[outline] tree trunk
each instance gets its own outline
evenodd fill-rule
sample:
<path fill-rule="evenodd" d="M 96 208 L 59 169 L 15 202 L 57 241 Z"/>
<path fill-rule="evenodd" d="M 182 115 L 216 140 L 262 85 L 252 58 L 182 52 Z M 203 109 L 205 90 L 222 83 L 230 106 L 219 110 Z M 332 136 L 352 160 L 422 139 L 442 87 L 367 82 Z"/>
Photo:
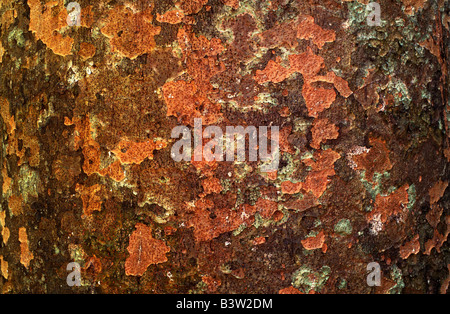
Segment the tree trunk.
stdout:
<path fill-rule="evenodd" d="M 448 98 L 449 8 L 448 0 L 382 0 L 368 5 L 368 1 L 303 0 L 243 1 L 235 0 L 117 1 L 1 1 L 0 82 L 1 127 L 0 288 L 2 293 L 434 293 L 447 293 L 450 267 L 448 235 L 450 231 L 449 146 L 450 103 Z M 209 125 L 225 132 L 228 126 L 271 130 L 259 136 L 257 161 L 250 159 L 250 137 L 244 161 L 206 160 Z M 203 131 L 203 141 L 176 161 L 174 145 L 181 139 L 172 135 L 178 125 L 191 134 L 185 145 Z M 261 145 L 263 138 L 277 144 L 278 168 L 264 172 Z M 190 158 L 200 148 L 202 160 Z M 204 129 L 194 129 L 198 120 Z"/>

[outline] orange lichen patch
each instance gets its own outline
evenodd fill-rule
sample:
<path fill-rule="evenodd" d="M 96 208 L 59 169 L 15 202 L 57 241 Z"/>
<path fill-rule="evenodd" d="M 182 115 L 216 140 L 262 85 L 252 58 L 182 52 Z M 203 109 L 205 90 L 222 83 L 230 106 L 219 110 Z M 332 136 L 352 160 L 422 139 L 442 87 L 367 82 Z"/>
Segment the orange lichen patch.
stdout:
<path fill-rule="evenodd" d="M 288 139 L 289 136 L 292 132 L 292 126 L 287 126 L 289 127 L 283 127 L 279 132 L 279 143 L 280 151 L 285 152 L 292 154 L 296 152 L 295 151 Z"/>
<path fill-rule="evenodd" d="M 350 96 L 353 93 L 351 89 L 349 88 L 348 83 L 346 80 L 334 74 L 334 72 L 328 72 L 333 74 L 331 74 L 332 78 L 332 83 L 340 94 L 342 96 L 346 98 Z M 327 74 L 327 76 L 330 76 L 330 74 Z"/>
<path fill-rule="evenodd" d="M 75 133 L 73 141 L 73 149 L 77 150 L 82 147 L 84 157 L 83 170 L 87 175 L 97 173 L 103 176 L 108 176 L 118 182 L 125 179 L 125 174 L 122 168 L 120 161 L 118 160 L 114 162 L 106 168 L 101 169 L 100 150 L 100 145 L 94 140 L 93 140 L 91 135 L 92 131 L 88 116 L 82 118 L 74 117 L 72 120 L 66 117 L 64 119 L 64 124 L 68 126 L 75 125 Z M 124 141 L 124 146 L 119 149 L 124 148 L 128 142 Z M 159 147 L 162 143 L 159 143 L 154 145 Z"/>
<path fill-rule="evenodd" d="M 252 244 L 253 242 L 253 245 L 260 245 L 265 243 L 266 241 L 266 237 L 262 236 L 258 237 L 257 237 L 253 240 Z"/>
<path fill-rule="evenodd" d="M 6 211 L 1 211 L 0 214 L 0 226 L 2 230 L 1 235 L 2 235 L 3 243 L 6 245 L 8 241 L 10 236 L 10 232 L 8 228 L 6 226 Z"/>
<path fill-rule="evenodd" d="M 67 117 L 64 118 L 64 124 L 67 126 L 75 125 L 73 144 L 73 150 L 77 150 L 85 145 L 93 144 L 88 142 L 91 140 L 91 126 L 90 121 L 88 116 L 86 116 L 81 118 L 77 117 L 70 119 Z"/>
<path fill-rule="evenodd" d="M 202 276 L 202 282 L 204 282 L 207 286 L 209 292 L 213 292 L 217 291 L 217 289 L 221 284 L 221 283 L 220 279 L 217 279 L 210 276 Z"/>
<path fill-rule="evenodd" d="M 10 25 L 14 22 L 17 17 L 17 11 L 14 9 L 6 9 L 1 16 L 0 24 L 2 33 L 5 33 L 8 29 Z"/>
<path fill-rule="evenodd" d="M 154 36 L 159 34 L 161 29 L 160 27 L 152 25 L 153 16 L 152 15 L 153 5 L 152 4 L 144 11 L 135 13 L 131 8 L 119 5 L 110 10 L 108 14 L 108 17 L 105 22 L 107 24 L 100 30 L 104 35 L 110 38 L 110 41 L 112 52 L 118 52 L 128 58 L 134 59 L 140 55 L 151 52 L 156 45 L 155 43 Z"/>
<path fill-rule="evenodd" d="M 12 155 L 16 154 L 19 160 L 18 161 L 18 166 L 20 163 L 24 156 L 25 151 L 23 148 L 20 152 L 18 148 L 18 138 L 16 137 L 14 131 L 13 133 L 8 139 L 6 150 L 6 154 L 8 155 Z"/>
<path fill-rule="evenodd" d="M 30 262 L 34 257 L 33 253 L 29 251 L 29 243 L 26 228 L 22 227 L 20 228 L 19 229 L 19 238 L 21 253 L 20 260 L 21 264 L 25 266 L 27 269 L 29 266 Z"/>
<path fill-rule="evenodd" d="M 167 116 L 175 116 L 183 123 L 193 125 L 193 118 L 202 118 L 202 123 L 206 125 L 215 123 L 220 116 L 221 105 L 212 102 L 209 97 L 213 89 L 210 79 L 215 75 L 225 70 L 225 65 L 219 61 L 218 56 L 225 49 L 220 39 L 216 38 L 208 39 L 204 35 L 197 36 L 191 31 L 191 27 L 187 26 L 179 29 L 177 34 L 177 38 L 182 54 L 182 59 L 186 66 L 186 71 L 192 81 L 188 82 L 184 80 L 168 82 L 163 86 L 163 93 L 165 102 L 167 106 Z"/>
<path fill-rule="evenodd" d="M 154 239 L 152 235 L 151 228 L 141 223 L 137 223 L 135 227 L 137 229 L 130 235 L 128 248 L 127 249 L 130 254 L 125 263 L 125 275 L 142 276 L 147 269 L 152 264 L 156 264 L 168 261 L 166 255 L 170 250 L 162 240 Z"/>
<path fill-rule="evenodd" d="M 64 119 L 64 125 L 69 126 L 74 124 L 74 120 L 73 122 L 74 119 L 71 119 L 65 116 Z"/>
<path fill-rule="evenodd" d="M 240 224 L 237 221 L 237 217 L 233 217 L 232 224 L 228 223 L 226 227 L 220 223 L 216 223 L 210 216 L 210 212 L 204 209 L 197 209 L 193 218 L 190 222 L 190 226 L 194 227 L 194 236 L 198 242 L 204 241 L 208 241 L 218 236 L 222 233 L 238 228 Z M 218 217 L 214 218 L 217 219 Z"/>
<path fill-rule="evenodd" d="M 66 9 L 62 0 L 49 2 L 42 6 L 40 0 L 28 0 L 28 5 L 30 8 L 30 17 L 29 30 L 33 32 L 36 36 L 39 39 L 56 54 L 64 56 L 69 55 L 71 52 L 74 40 L 70 37 L 61 35 L 58 31 L 68 26 L 67 19 L 68 14 Z"/>
<path fill-rule="evenodd" d="M 328 119 L 324 118 L 325 119 L 318 119 L 314 120 L 313 125 L 311 129 L 312 135 L 311 148 L 319 149 L 321 143 L 329 139 L 336 139 L 340 133 L 338 132 L 339 128 L 336 125 L 332 124 Z"/>
<path fill-rule="evenodd" d="M 210 139 L 206 139 L 204 137 L 202 143 L 197 145 L 193 147 L 193 155 L 191 159 L 191 164 L 195 167 L 198 172 L 202 174 L 203 177 L 213 177 L 216 169 L 217 169 L 218 165 L 218 161 L 215 159 L 208 161 L 206 161 L 203 155 L 204 148 L 207 142 L 208 144 Z M 197 154 L 201 154 L 201 160 L 195 160 L 196 153 Z M 198 130 L 193 130 L 196 131 Z"/>
<path fill-rule="evenodd" d="M 95 55 L 96 49 L 94 45 L 90 43 L 84 42 L 83 41 L 80 45 L 79 54 L 83 59 L 87 59 L 91 58 Z"/>
<path fill-rule="evenodd" d="M 185 81 L 181 80 L 182 81 L 167 82 L 163 87 L 163 92 L 165 100 L 168 107 L 167 116 L 178 116 L 183 114 L 185 115 L 189 114 L 194 111 L 196 98 L 194 96 L 197 91 L 197 87 L 193 82 L 189 83 Z"/>
<path fill-rule="evenodd" d="M 82 151 L 84 156 L 84 162 L 82 167 L 84 172 L 88 175 L 90 175 L 97 172 L 100 167 L 100 145 L 95 141 L 91 139 L 84 141 L 84 142 Z"/>
<path fill-rule="evenodd" d="M 8 200 L 8 206 L 10 211 L 13 216 L 17 216 L 23 213 L 23 206 L 22 204 L 23 200 L 22 196 L 11 195 Z"/>
<path fill-rule="evenodd" d="M 185 16 L 183 11 L 181 10 L 170 10 L 161 15 L 161 14 L 158 13 L 156 19 L 157 21 L 162 23 L 177 24 L 182 22 L 184 17 Z"/>
<path fill-rule="evenodd" d="M 6 216 L 6 211 L 0 211 L 0 226 L 3 227 L 5 226 Z"/>
<path fill-rule="evenodd" d="M 313 117 L 317 117 L 319 113 L 320 113 L 329 108 L 335 100 L 336 94 L 333 89 L 321 88 L 314 88 L 310 83 L 305 82 L 302 89 L 302 95 L 305 100 L 306 108 L 307 106 L 309 116 Z"/>
<path fill-rule="evenodd" d="M 438 182 L 433 185 L 433 186 L 429 191 L 430 200 L 430 204 L 433 204 L 439 201 L 439 199 L 443 196 L 445 191 L 448 186 L 448 182 L 439 180 Z"/>
<path fill-rule="evenodd" d="M 269 29 L 264 31 L 258 35 L 260 38 L 260 45 L 267 48 L 273 48 L 283 46 L 290 48 L 295 48 L 298 44 L 297 35 L 298 19 L 295 20 L 287 21 L 280 23 L 278 23 Z"/>
<path fill-rule="evenodd" d="M 406 243 L 402 246 L 401 246 L 399 250 L 400 256 L 403 259 L 407 259 L 411 254 L 415 254 L 419 253 L 420 249 L 419 235 L 417 234 L 412 240 Z"/>
<path fill-rule="evenodd" d="M 269 48 L 277 46 L 286 46 L 294 49 L 298 44 L 296 39 L 310 40 L 314 44 L 320 49 L 322 49 L 325 43 L 335 41 L 336 36 L 334 31 L 325 29 L 314 23 L 314 17 L 305 15 L 296 19 L 279 24 L 264 32 L 260 35 L 263 45 Z"/>
<path fill-rule="evenodd" d="M 119 182 L 125 179 L 125 175 L 121 162 L 117 160 L 107 167 L 103 169 L 99 170 L 99 174 L 103 176 L 107 176 L 114 180 L 114 181 Z"/>
<path fill-rule="evenodd" d="M 201 35 L 197 37 L 190 26 L 186 26 L 185 28 L 180 28 L 177 34 L 177 38 L 182 54 L 183 60 L 186 65 L 186 71 L 197 87 L 198 93 L 202 98 L 208 98 L 208 94 L 213 90 L 210 80 L 212 77 L 226 70 L 224 63 L 220 61 L 218 55 L 220 55 L 225 49 L 220 39 L 216 38 L 207 39 L 205 36 Z M 208 113 L 204 110 L 204 114 Z"/>
<path fill-rule="evenodd" d="M 296 210 L 297 211 L 302 212 L 317 205 L 317 199 L 312 193 L 308 193 L 301 199 L 294 198 L 286 202 L 283 202 L 283 206 L 288 209 Z"/>
<path fill-rule="evenodd" d="M 314 154 L 314 158 L 308 158 L 303 160 L 304 164 L 311 167 L 311 171 L 306 178 L 304 183 L 302 184 L 302 188 L 307 191 L 312 193 L 318 199 L 325 191 L 328 185 L 329 179 L 328 177 L 335 175 L 334 165 L 335 161 L 340 158 L 340 154 L 330 149 L 323 151 L 316 151 Z"/>
<path fill-rule="evenodd" d="M 88 175 L 95 173 L 97 173 L 103 176 L 108 176 L 112 179 L 118 182 L 122 181 L 125 177 L 125 173 L 119 160 L 115 161 L 106 168 L 100 169 L 100 147 L 95 141 L 91 141 L 94 145 L 85 146 L 83 149 L 83 153 L 85 157 L 85 161 L 83 165 L 83 171 Z"/>
<path fill-rule="evenodd" d="M 6 98 L 0 97 L 0 114 L 6 127 L 6 130 L 9 135 L 13 134 L 13 133 L 16 128 L 16 126 L 14 118 L 15 117 L 10 114 L 10 108 L 8 100 Z"/>
<path fill-rule="evenodd" d="M 409 15 L 413 15 L 419 11 L 419 10 L 423 9 L 425 4 L 428 1 L 426 0 L 402 0 L 402 2 L 405 7 L 404 12 Z"/>
<path fill-rule="evenodd" d="M 281 62 L 281 58 L 277 57 L 276 61 L 270 60 L 269 61 L 264 69 L 265 70 L 257 70 L 254 78 L 259 84 L 263 84 L 267 82 L 279 83 L 283 81 L 293 73 L 288 69 L 279 64 Z"/>
<path fill-rule="evenodd" d="M 39 166 L 40 156 L 40 146 L 37 137 L 28 136 L 24 134 L 21 134 L 18 138 L 22 140 L 23 144 L 23 146 L 21 151 L 20 151 L 22 153 L 17 155 L 20 156 L 20 161 L 19 159 L 18 164 L 19 166 L 27 162 L 28 161 L 29 165 L 33 167 L 35 167 Z M 29 150 L 29 157 L 24 153 L 27 151 L 27 147 Z M 16 151 L 19 151 L 18 147 L 17 145 Z"/>
<path fill-rule="evenodd" d="M 288 106 L 285 106 L 283 107 L 278 111 L 280 115 L 280 116 L 285 117 L 287 117 L 291 115 L 291 113 Z M 287 94 L 283 92 L 283 96 L 287 96 Z"/>
<path fill-rule="evenodd" d="M 75 188 L 76 192 L 80 194 L 83 204 L 83 217 L 91 216 L 94 211 L 101 211 L 102 200 L 101 193 L 103 189 L 101 185 L 97 184 L 89 187 L 77 184 Z"/>
<path fill-rule="evenodd" d="M 217 38 L 211 38 L 211 40 L 207 39 L 205 36 L 201 35 L 197 37 L 193 31 L 192 33 L 191 27 L 186 27 L 184 28 L 180 28 L 177 34 L 177 39 L 184 57 L 192 57 L 196 59 L 201 59 L 207 56 L 208 57 L 217 56 L 225 50 L 221 40 Z"/>
<path fill-rule="evenodd" d="M 188 219 L 187 227 L 194 227 L 194 235 L 197 242 L 205 241 L 209 241 L 223 233 L 235 230 L 242 224 L 251 222 L 251 217 L 256 211 L 255 206 L 243 205 L 243 207 L 238 210 L 228 209 L 219 209 L 215 211 L 213 217 L 210 210 L 214 208 L 214 203 L 210 200 L 202 198 L 195 202 L 195 207 L 193 210 L 193 216 Z"/>
<path fill-rule="evenodd" d="M 263 32 L 259 35 L 261 39 L 261 44 L 265 47 L 269 48 L 278 47 L 285 47 L 294 48 L 299 45 L 297 39 L 311 40 L 312 44 L 314 44 L 321 50 L 326 42 L 333 42 L 336 36 L 334 31 L 325 29 L 314 23 L 314 18 L 311 16 L 303 15 L 298 18 L 280 23 L 276 25 L 268 30 Z M 277 7 L 279 3 L 275 4 L 272 0 L 271 5 Z M 275 12 L 277 9 L 273 8 Z"/>
<path fill-rule="evenodd" d="M 282 211 L 278 210 L 272 215 L 272 219 L 276 222 L 280 221 L 282 218 L 283 220 L 284 214 Z"/>
<path fill-rule="evenodd" d="M 275 171 L 266 172 L 265 174 L 269 180 L 276 180 L 277 178 L 278 171 L 275 170 Z"/>
<path fill-rule="evenodd" d="M 301 243 L 306 250 L 312 250 L 320 248 L 324 245 L 325 241 L 325 235 L 323 231 L 320 231 L 317 235 L 313 237 L 309 237 L 304 240 L 301 241 Z"/>
<path fill-rule="evenodd" d="M 221 0 L 224 4 L 233 8 L 233 9 L 237 9 L 239 8 L 239 4 L 240 0 Z"/>
<path fill-rule="evenodd" d="M 425 247 L 424 254 L 429 255 L 431 254 L 431 250 L 436 247 L 437 252 L 440 253 L 440 249 L 444 243 L 445 242 L 446 242 L 450 233 L 450 215 L 445 217 L 446 229 L 445 233 L 441 234 L 437 229 L 434 230 L 434 234 L 432 239 L 430 239 L 425 243 Z"/>
<path fill-rule="evenodd" d="M 325 82 L 332 83 L 338 91 L 343 97 L 347 97 L 352 94 L 347 81 L 342 78 L 337 76 L 334 72 L 329 72 L 324 76 L 318 76 L 319 71 L 324 65 L 324 59 L 314 54 L 309 46 L 306 52 L 299 54 L 289 55 L 290 68 L 287 68 L 281 65 L 281 58 L 277 57 L 275 61 L 270 60 L 264 70 L 256 70 L 254 79 L 260 84 L 268 82 L 278 83 L 283 81 L 295 72 L 299 72 L 303 75 L 304 83 L 302 90 L 302 94 L 306 104 L 310 116 L 317 117 L 319 113 L 330 107 L 337 95 L 333 89 L 325 88 L 316 88 L 311 85 L 315 82 Z"/>
<path fill-rule="evenodd" d="M 14 116 L 10 116 L 8 120 L 5 121 L 5 122 L 7 126 L 8 134 L 12 134 L 13 135 L 16 128 L 16 124 L 15 121 Z"/>
<path fill-rule="evenodd" d="M 209 177 L 211 178 L 204 179 L 202 182 L 202 184 L 204 192 L 205 195 L 213 193 L 220 193 L 223 189 L 219 179 L 214 177 Z"/>
<path fill-rule="evenodd" d="M 352 161 L 355 163 L 356 167 L 355 169 L 362 170 L 366 170 L 365 177 L 368 181 L 372 182 L 373 176 L 375 172 L 382 173 L 391 169 L 392 165 L 389 156 L 389 151 L 386 145 L 386 142 L 381 139 L 374 138 L 370 138 L 369 141 L 370 145 L 372 146 L 368 152 L 364 152 L 358 155 L 351 156 Z"/>
<path fill-rule="evenodd" d="M 336 38 L 334 30 L 327 30 L 322 28 L 314 23 L 314 18 L 311 16 L 304 16 L 300 22 L 298 26 L 297 33 L 297 37 L 301 39 L 306 39 L 306 40 L 310 39 L 320 50 L 323 46 L 326 42 L 333 42 Z"/>
<path fill-rule="evenodd" d="M 200 161 L 196 161 L 192 160 L 191 163 L 196 169 L 198 172 L 205 176 L 213 176 L 216 169 L 217 169 L 218 163 L 216 160 L 210 161 L 203 161 L 205 160 Z"/>
<path fill-rule="evenodd" d="M 80 26 L 89 28 L 92 27 L 93 24 L 95 20 L 94 13 L 92 10 L 93 6 L 91 5 L 81 8 L 80 21 Z"/>
<path fill-rule="evenodd" d="M 178 5 L 184 12 L 187 15 L 198 13 L 202 8 L 202 7 L 208 3 L 208 0 L 179 0 Z"/>
<path fill-rule="evenodd" d="M 437 229 L 435 229 L 434 232 L 433 238 L 429 240 L 425 243 L 425 249 L 424 254 L 429 255 L 431 254 L 431 250 L 436 247 L 437 252 L 440 253 L 440 249 L 444 243 L 447 239 L 449 232 L 448 230 L 444 235 L 439 233 Z"/>
<path fill-rule="evenodd" d="M 2 233 L 3 243 L 6 245 L 9 239 L 10 235 L 10 233 L 9 228 L 8 228 L 4 226 L 2 229 Z"/>
<path fill-rule="evenodd" d="M 164 226 L 164 231 L 165 235 L 169 235 L 169 236 L 174 234 L 177 230 L 177 229 L 171 226 L 166 226 L 165 228 Z"/>
<path fill-rule="evenodd" d="M 445 280 L 444 279 L 440 288 L 440 294 L 447 294 L 448 288 L 450 284 L 450 264 L 448 264 L 447 267 L 448 271 L 448 275 Z"/>
<path fill-rule="evenodd" d="M 348 85 L 348 82 L 342 78 L 338 76 L 333 72 L 329 72 L 324 76 L 315 76 L 309 80 L 312 82 L 318 82 L 318 81 L 330 83 L 334 85 L 336 89 L 342 96 L 346 98 L 350 96 L 352 92 Z"/>
<path fill-rule="evenodd" d="M 426 214 L 426 218 L 429 224 L 435 229 L 440 221 L 441 216 L 443 212 L 443 208 L 436 204 L 431 204 L 431 208 L 429 212 Z"/>
<path fill-rule="evenodd" d="M 306 51 L 300 54 L 289 55 L 289 59 L 290 67 L 293 71 L 301 73 L 305 80 L 309 80 L 313 77 L 319 73 L 320 69 L 324 67 L 324 60 L 321 56 L 315 55 L 309 46 Z"/>
<path fill-rule="evenodd" d="M 323 195 L 328 185 L 329 181 L 331 180 L 327 177 L 335 175 L 334 169 L 325 169 L 323 170 L 310 172 L 306 178 L 303 184 L 303 189 L 308 192 L 312 192 L 313 196 L 317 198 Z"/>
<path fill-rule="evenodd" d="M 0 267 L 2 275 L 5 279 L 8 279 L 8 262 L 5 260 L 4 260 L 2 255 L 0 255 Z"/>
<path fill-rule="evenodd" d="M 12 182 L 12 178 L 9 177 L 7 173 L 6 166 L 6 160 L 4 160 L 3 168 L 2 169 L 1 174 L 2 172 L 3 182 L 2 189 L 3 195 L 6 195 L 8 192 L 11 186 Z"/>
<path fill-rule="evenodd" d="M 193 126 L 193 118 L 202 118 L 202 124 L 207 125 L 215 123 L 220 115 L 220 105 L 214 104 L 205 97 L 201 95 L 201 92 L 193 81 L 189 83 L 181 80 L 182 81 L 168 82 L 162 88 L 165 101 L 167 108 L 167 116 L 173 116 L 178 117 L 181 122 L 189 124 Z"/>
<path fill-rule="evenodd" d="M 280 292 L 277 293 L 282 294 L 304 294 L 304 293 L 292 286 L 289 287 L 285 288 L 284 288 L 278 291 Z"/>
<path fill-rule="evenodd" d="M 289 77 L 292 73 L 299 72 L 304 76 L 305 80 L 308 80 L 318 73 L 324 65 L 324 59 L 321 57 L 314 54 L 309 46 L 306 52 L 299 54 L 294 54 L 289 56 L 289 61 L 290 67 L 288 68 L 281 65 L 281 58 L 277 56 L 276 61 L 270 60 L 264 70 L 257 70 L 254 78 L 259 84 L 263 84 L 267 82 L 272 82 L 277 83 L 282 81 Z"/>
<path fill-rule="evenodd" d="M 281 184 L 281 190 L 283 194 L 295 194 L 300 192 L 302 188 L 302 182 L 294 183 L 290 181 L 283 181 Z"/>
<path fill-rule="evenodd" d="M 84 267 L 82 269 L 85 271 L 89 269 L 92 269 L 94 273 L 96 273 L 97 274 L 102 272 L 102 264 L 100 259 L 94 255 L 94 256 L 89 257 L 86 262 Z"/>
<path fill-rule="evenodd" d="M 450 147 L 448 148 L 444 149 L 444 155 L 450 163 Z"/>
<path fill-rule="evenodd" d="M 370 221 L 377 219 L 383 223 L 387 221 L 389 217 L 400 214 L 406 207 L 408 203 L 408 191 L 409 185 L 405 184 L 389 195 L 383 197 L 381 194 L 377 195 L 375 201 L 374 208 L 367 216 L 367 220 Z"/>
<path fill-rule="evenodd" d="M 121 140 L 112 151 L 115 154 L 122 164 L 139 164 L 143 162 L 146 158 L 153 159 L 153 150 L 160 150 L 167 147 L 167 141 L 163 140 L 150 140 L 143 142 L 135 142 L 127 140 Z"/>
<path fill-rule="evenodd" d="M 340 154 L 335 151 L 331 149 L 329 149 L 322 151 L 323 150 L 316 151 L 313 156 L 313 158 L 307 158 L 303 160 L 303 162 L 306 166 L 310 166 L 311 167 L 313 171 L 318 171 L 328 169 L 333 169 L 333 166 L 336 161 L 341 157 Z"/>
<path fill-rule="evenodd" d="M 2 44 L 0 42 L 0 63 L 2 63 L 4 52 L 5 54 L 5 50 Z"/>
<path fill-rule="evenodd" d="M 18 158 L 17 165 L 19 166 L 24 163 L 28 162 L 30 166 L 35 167 L 39 166 L 39 150 L 40 148 L 39 143 L 36 137 L 25 134 L 23 130 L 31 127 L 30 122 L 32 119 L 35 107 L 30 106 L 28 114 L 30 118 L 24 122 L 20 131 L 16 135 L 16 124 L 14 118 L 14 116 L 9 114 L 9 103 L 6 99 L 0 98 L 1 111 L 0 112 L 5 124 L 8 135 L 6 149 L 6 154 L 11 155 L 15 154 Z M 22 147 L 19 150 L 19 140 L 23 143 Z M 30 152 L 26 154 L 27 150 Z"/>
<path fill-rule="evenodd" d="M 278 210 L 278 203 L 274 201 L 266 199 L 260 198 L 259 198 L 255 204 L 256 210 L 260 213 L 262 217 L 267 218 L 268 218 L 272 217 L 274 213 Z"/>

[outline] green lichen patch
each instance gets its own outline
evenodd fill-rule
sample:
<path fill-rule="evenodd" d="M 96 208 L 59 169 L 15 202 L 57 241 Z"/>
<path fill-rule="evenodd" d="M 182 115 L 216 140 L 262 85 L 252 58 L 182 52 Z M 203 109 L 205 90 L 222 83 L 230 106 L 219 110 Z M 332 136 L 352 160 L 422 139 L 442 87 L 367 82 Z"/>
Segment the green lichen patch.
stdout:
<path fill-rule="evenodd" d="M 296 288 L 305 293 L 309 293 L 312 290 L 318 292 L 320 292 L 323 287 L 326 283 L 331 273 L 331 268 L 325 265 L 321 267 L 320 271 L 314 271 L 305 265 L 302 265 L 292 276 L 292 285 Z"/>
<path fill-rule="evenodd" d="M 349 219 L 341 219 L 335 224 L 334 229 L 335 232 L 342 235 L 350 235 L 352 232 L 352 227 L 351 223 Z"/>

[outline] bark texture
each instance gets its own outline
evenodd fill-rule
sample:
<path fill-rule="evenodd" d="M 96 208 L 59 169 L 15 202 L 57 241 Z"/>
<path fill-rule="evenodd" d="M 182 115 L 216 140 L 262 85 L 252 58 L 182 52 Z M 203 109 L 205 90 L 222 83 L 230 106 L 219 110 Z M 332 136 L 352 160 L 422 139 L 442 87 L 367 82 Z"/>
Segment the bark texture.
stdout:
<path fill-rule="evenodd" d="M 381 24 L 373 27 L 367 24 L 367 1 L 305 0 L 240 1 L 232 0 L 77 1 L 78 6 L 62 0 L 0 1 L 0 159 L 2 191 L 0 201 L 0 292 L 6 293 L 448 293 L 450 260 L 448 236 L 450 232 L 449 145 L 450 102 L 448 98 L 449 2 L 444 0 L 379 0 Z M 194 126 L 194 118 L 202 118 L 204 126 L 280 126 L 280 163 L 277 172 L 261 172 L 261 161 L 231 162 L 173 161 L 171 130 L 178 125 Z M 81 265 L 81 286 L 68 286 L 66 266 L 73 261 Z M 367 285 L 367 265 L 373 261 L 381 266 L 381 287 Z"/>

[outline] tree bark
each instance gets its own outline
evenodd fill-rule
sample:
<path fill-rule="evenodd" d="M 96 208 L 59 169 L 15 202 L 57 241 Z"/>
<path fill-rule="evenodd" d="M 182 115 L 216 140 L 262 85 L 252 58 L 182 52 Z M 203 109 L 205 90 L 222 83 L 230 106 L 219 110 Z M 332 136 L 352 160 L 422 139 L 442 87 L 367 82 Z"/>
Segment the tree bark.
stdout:
<path fill-rule="evenodd" d="M 1 197 L 0 202 L 0 292 L 5 293 L 442 293 L 448 293 L 450 263 L 448 235 L 450 231 L 449 147 L 449 2 L 445 0 L 379 0 L 379 11 L 366 1 L 220 0 L 143 1 L 76 1 L 1 1 L 0 60 Z M 194 119 L 202 119 L 203 127 L 216 126 L 225 132 L 227 126 L 279 127 L 279 165 L 275 171 L 262 172 L 263 161 L 217 161 L 175 161 L 170 153 L 178 138 L 171 138 L 173 128 L 184 125 L 194 137 Z M 68 265 L 80 265 L 79 282 L 71 281 L 77 268 Z M 379 266 L 380 283 L 373 280 Z"/>

